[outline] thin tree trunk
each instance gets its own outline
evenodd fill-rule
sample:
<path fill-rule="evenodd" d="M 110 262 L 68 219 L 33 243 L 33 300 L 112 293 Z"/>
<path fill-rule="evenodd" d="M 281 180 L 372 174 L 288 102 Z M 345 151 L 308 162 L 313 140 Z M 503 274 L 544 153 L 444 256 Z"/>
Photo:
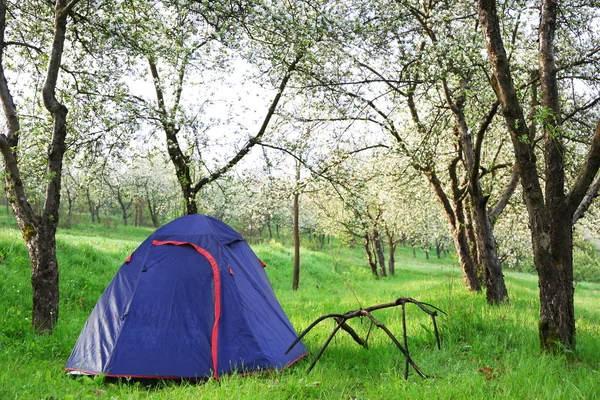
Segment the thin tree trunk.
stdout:
<path fill-rule="evenodd" d="M 364 246 L 365 252 L 367 256 L 368 263 L 372 273 L 377 279 L 378 277 L 377 264 L 371 250 L 372 244 L 371 246 L 371 241 L 368 234 L 364 234 Z"/>
<path fill-rule="evenodd" d="M 470 248 L 472 258 L 478 272 L 478 276 L 482 277 L 483 273 L 479 259 L 477 245 L 477 243 L 474 226 L 473 224 L 472 209 L 469 202 L 463 202 L 465 219 L 465 227 Z"/>
<path fill-rule="evenodd" d="M 90 187 L 86 188 L 86 196 L 90 213 L 91 217 L 91 220 L 92 224 L 95 223 L 95 215 L 94 204 L 91 198 L 90 191 L 89 193 L 89 188 Z"/>
<path fill-rule="evenodd" d="M 69 227 L 71 226 L 72 218 L 72 214 L 74 199 L 71 194 L 71 191 L 70 191 L 67 186 L 66 190 L 67 198 L 68 205 L 67 203 L 68 208 L 67 211 L 66 226 Z"/>
<path fill-rule="evenodd" d="M 155 205 L 153 205 L 150 197 L 148 193 L 146 195 L 147 199 L 147 203 L 150 216 L 152 221 L 153 227 L 157 228 L 159 224 L 158 223 L 158 218 Z"/>
<path fill-rule="evenodd" d="M 387 277 L 387 274 L 385 260 L 382 243 L 381 237 L 378 230 L 373 230 L 373 241 L 380 269 L 380 273 L 382 277 Z"/>
<path fill-rule="evenodd" d="M 440 182 L 436 175 L 433 171 L 428 171 L 426 175 L 435 192 L 437 199 L 441 206 L 450 227 L 451 233 L 466 286 L 469 291 L 481 292 L 481 285 L 477 276 L 477 271 L 476 266 L 473 261 L 465 227 L 466 222 L 463 211 L 462 198 L 463 193 L 458 188 L 458 181 L 456 175 L 456 165 L 459 159 L 454 159 L 449 168 L 450 176 L 452 181 L 453 199 L 454 204 L 452 205 L 448 197 L 444 191 Z"/>
<path fill-rule="evenodd" d="M 300 267 L 300 244 L 299 221 L 299 184 L 300 180 L 301 164 L 297 161 L 296 170 L 296 186 L 293 197 L 293 220 L 294 252 L 293 277 L 293 290 L 296 291 L 299 285 Z"/>
<path fill-rule="evenodd" d="M 268 230 L 269 238 L 270 241 L 273 240 L 273 236 L 271 224 L 271 215 L 269 214 L 267 214 L 267 222 L 266 222 Z"/>
<path fill-rule="evenodd" d="M 395 275 L 395 252 L 397 244 L 394 240 L 393 236 L 387 231 L 386 230 L 386 234 L 388 245 L 388 269 L 391 276 Z"/>
<path fill-rule="evenodd" d="M 502 272 L 502 266 L 498 256 L 490 219 L 488 218 L 486 201 L 482 198 L 478 196 L 478 203 L 475 208 L 475 214 L 476 224 L 475 222 L 478 254 L 479 254 L 483 271 L 483 276 L 486 289 L 486 299 L 489 304 L 495 304 L 508 303 L 509 299 L 507 289 L 504 280 L 504 276 Z"/>
<path fill-rule="evenodd" d="M 534 259 L 539 277 L 540 301 L 540 308 L 539 333 L 541 348 L 553 350 L 559 341 L 568 348 L 573 348 L 575 344 L 575 326 L 572 247 L 573 243 L 571 221 L 563 216 L 551 216 L 552 224 L 536 225 L 533 229 L 533 239 Z M 542 240 L 550 236 L 550 241 Z"/>
<path fill-rule="evenodd" d="M 463 273 L 463 277 L 468 290 L 479 292 L 481 291 L 481 285 L 477 275 L 477 269 L 471 257 L 471 251 L 464 227 L 458 227 L 452 231 L 452 235 L 458 258 Z"/>

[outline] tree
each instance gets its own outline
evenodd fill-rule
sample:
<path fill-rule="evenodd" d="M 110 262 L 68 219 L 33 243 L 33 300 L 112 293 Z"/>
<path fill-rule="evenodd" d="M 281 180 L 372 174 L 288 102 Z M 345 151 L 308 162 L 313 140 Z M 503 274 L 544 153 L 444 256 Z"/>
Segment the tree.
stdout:
<path fill-rule="evenodd" d="M 124 226 L 128 226 L 128 221 L 132 214 L 131 207 L 134 201 L 134 184 L 130 181 L 129 176 L 125 174 L 123 170 L 112 167 L 103 173 L 102 180 L 104 184 L 105 184 L 112 195 L 112 200 L 116 200 L 121 214 L 122 221 Z"/>
<path fill-rule="evenodd" d="M 148 65 L 149 73 L 140 72 L 150 83 L 154 92 L 153 101 L 144 96 L 129 96 L 128 101 L 141 109 L 147 122 L 160 129 L 165 136 L 166 149 L 174 166 L 188 214 L 197 212 L 196 197 L 203 188 L 223 176 L 248 154 L 266 132 L 291 78 L 305 54 L 309 45 L 287 37 L 287 32 L 293 29 L 304 30 L 290 25 L 289 16 L 285 13 L 294 11 L 258 1 L 233 2 L 226 0 L 206 2 L 184 1 L 161 1 L 161 7 L 155 7 L 153 2 L 141 2 L 140 6 L 145 12 L 135 14 L 123 12 L 124 25 L 136 28 L 119 31 L 120 45 L 130 50 L 135 63 Z M 273 79 L 273 95 L 261 123 L 253 134 L 246 135 L 241 128 L 235 135 L 235 150 L 224 156 L 224 161 L 214 162 L 213 157 L 216 146 L 209 147 L 208 135 L 220 123 L 219 118 L 207 115 L 211 105 L 219 102 L 218 92 L 221 88 L 211 86 L 213 79 L 223 80 L 223 76 L 231 72 L 234 65 L 241 65 L 243 58 L 260 58 L 268 69 L 260 73 Z M 293 41 L 283 42 L 271 35 L 281 35 Z M 230 132 L 220 131 L 218 137 L 231 136 Z M 231 108 L 240 107 L 238 98 L 238 104 L 230 104 Z M 231 130 L 232 120 L 227 127 L 221 130 Z M 224 113 L 222 106 L 218 112 Z"/>
<path fill-rule="evenodd" d="M 48 141 L 46 167 L 45 198 L 43 208 L 39 214 L 35 213 L 28 201 L 19 163 L 19 143 L 21 135 L 21 117 L 9 86 L 10 79 L 7 68 L 12 62 L 7 61 L 9 46 L 21 46 L 38 51 L 36 46 L 21 42 L 19 36 L 8 38 L 6 33 L 13 34 L 20 30 L 11 24 L 19 24 L 18 20 L 7 18 L 7 12 L 11 4 L 6 0 L 0 0 L 0 95 L 7 124 L 7 132 L 0 134 L 0 149 L 3 158 L 6 194 L 26 244 L 32 267 L 33 308 L 32 313 L 32 323 L 35 331 L 51 333 L 57 321 L 59 312 L 59 276 L 55 237 L 59 219 L 60 194 L 62 177 L 62 163 L 66 149 L 65 142 L 67 135 L 67 108 L 57 97 L 57 86 L 65 44 L 69 15 L 80 0 L 56 0 L 54 7 L 54 24 L 51 48 L 45 73 L 44 83 L 41 91 L 44 107 L 52 119 L 53 127 Z M 48 9 L 42 4 L 38 4 L 40 12 L 45 13 Z M 13 16 L 20 13 L 15 6 Z"/>
<path fill-rule="evenodd" d="M 339 40 L 332 48 L 326 62 L 315 65 L 310 72 L 311 86 L 321 87 L 335 110 L 328 119 L 334 121 L 368 122 L 380 126 L 394 142 L 393 147 L 397 154 L 410 160 L 411 166 L 427 178 L 448 220 L 467 287 L 475 291 L 482 290 L 471 248 L 476 248 L 477 259 L 483 266 L 487 297 L 490 304 L 502 303 L 508 299 L 487 208 L 488 196 L 482 189 L 483 177 L 507 164 L 485 165 L 498 160 L 485 160 L 483 137 L 490 127 L 498 106 L 489 87 L 481 84 L 480 55 L 473 57 L 469 52 L 480 44 L 466 27 L 475 20 L 472 7 L 445 3 L 409 1 L 391 4 L 383 2 L 359 2 L 353 6 L 352 18 L 345 15 L 333 23 L 346 41 Z M 472 203 L 475 244 L 471 244 L 465 227 L 469 216 L 465 214 L 467 201 Z M 456 41 L 446 40 L 444 32 L 452 32 Z M 460 49 L 468 44 L 469 54 L 460 54 Z M 477 133 L 477 139 L 471 142 L 471 130 Z M 411 120 L 413 127 L 406 127 L 406 119 Z M 479 86 L 489 90 L 479 92 Z"/>
<path fill-rule="evenodd" d="M 585 135 L 588 143 L 587 154 L 568 191 L 566 181 L 567 152 L 570 147 L 580 147 L 570 139 L 569 127 L 566 122 L 570 115 L 564 113 L 568 108 L 568 101 L 572 101 L 576 106 L 574 111 L 580 113 L 596 105 L 600 97 L 597 93 L 590 99 L 582 104 L 583 97 L 569 99 L 568 82 L 561 82 L 561 76 L 576 71 L 580 72 L 578 80 L 586 81 L 594 65 L 598 66 L 598 38 L 596 34 L 588 31 L 577 38 L 577 43 L 569 43 L 580 51 L 577 59 L 560 59 L 560 49 L 555 45 L 557 33 L 568 41 L 570 34 L 568 29 L 560 30 L 558 15 L 559 5 L 556 0 L 541 0 L 539 26 L 537 30 L 536 52 L 538 62 L 536 80 L 541 91 L 541 107 L 537 110 L 537 119 L 543 131 L 543 137 L 537 138 L 527 122 L 523 103 L 519 96 L 520 88 L 515 85 L 514 71 L 510 69 L 514 62 L 507 54 L 501 28 L 502 20 L 495 0 L 478 0 L 478 14 L 486 44 L 492 74 L 491 83 L 497 95 L 511 140 L 522 183 L 523 195 L 529 217 L 534 261 L 539 278 L 540 298 L 540 317 L 538 327 L 541 347 L 545 350 L 556 350 L 563 346 L 568 349 L 575 349 L 575 328 L 573 274 L 573 216 L 589 190 L 600 166 L 600 120 L 594 133 Z M 598 23 L 598 9 L 593 6 L 577 8 L 577 13 L 588 13 Z M 536 148 L 539 139 L 543 145 L 543 167 L 539 166 Z M 538 172 L 538 168 L 543 170 L 543 178 Z M 564 62 L 561 68 L 556 60 Z M 571 85 L 572 93 L 577 92 Z"/>

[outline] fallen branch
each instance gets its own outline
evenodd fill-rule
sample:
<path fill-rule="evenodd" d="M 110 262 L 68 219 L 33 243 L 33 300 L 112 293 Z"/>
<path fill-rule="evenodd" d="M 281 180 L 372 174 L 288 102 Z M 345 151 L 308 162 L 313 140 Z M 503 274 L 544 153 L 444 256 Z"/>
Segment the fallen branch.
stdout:
<path fill-rule="evenodd" d="M 431 316 L 438 349 L 441 349 L 438 327 L 436 322 L 437 310 L 447 316 L 445 312 L 430 304 L 421 302 L 411 298 L 399 297 L 393 302 L 381 304 L 355 310 L 349 311 L 343 314 L 332 313 L 324 315 L 318 318 L 303 331 L 287 350 L 286 354 L 313 328 L 322 321 L 330 318 L 334 319 L 337 323 L 333 330 L 315 358 L 307 370 L 307 375 L 312 370 L 337 332 L 341 329 L 349 333 L 354 340 L 364 348 L 368 348 L 368 334 L 366 339 L 362 339 L 346 322 L 350 319 L 358 317 L 366 317 L 370 319 L 375 326 L 381 329 L 388 335 L 404 356 L 406 361 L 404 378 L 408 379 L 409 366 L 412 366 L 416 373 L 423 378 L 427 377 L 418 367 L 411 358 L 408 349 L 406 329 L 405 306 L 408 302 L 414 304 L 427 314 Z M 401 306 L 402 310 L 402 315 L 403 337 L 404 346 L 400 343 L 386 326 L 375 319 L 371 312 L 377 310 L 394 307 Z"/>

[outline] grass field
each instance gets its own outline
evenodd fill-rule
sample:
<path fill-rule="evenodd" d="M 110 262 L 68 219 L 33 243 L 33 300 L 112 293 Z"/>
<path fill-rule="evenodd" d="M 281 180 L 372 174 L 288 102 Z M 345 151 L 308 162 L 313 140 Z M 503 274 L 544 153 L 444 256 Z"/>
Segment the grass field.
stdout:
<path fill-rule="evenodd" d="M 409 344 L 414 360 L 431 379 L 422 379 L 411 371 L 408 381 L 403 379 L 404 358 L 384 333 L 374 328 L 366 351 L 342 331 L 330 345 L 312 372 L 307 376 L 306 369 L 333 328 L 332 323 L 326 323 L 314 329 L 303 341 L 313 354 L 285 371 L 244 377 L 235 376 L 199 383 L 161 381 L 151 385 L 129 382 L 112 382 L 100 378 L 72 378 L 65 375 L 63 368 L 82 327 L 101 293 L 123 261 L 152 230 L 139 228 L 80 226 L 60 230 L 58 236 L 61 289 L 60 317 L 53 336 L 35 336 L 30 327 L 31 297 L 29 260 L 19 232 L 4 220 L 0 225 L 0 399 L 299 399 L 312 398 L 335 399 L 394 399 L 415 398 L 438 399 L 600 399 L 600 284 L 580 282 L 576 287 L 577 352 L 567 355 L 540 354 L 537 336 L 538 295 L 536 276 L 507 273 L 507 283 L 511 306 L 488 307 L 483 296 L 466 292 L 460 273 L 452 258 L 425 260 L 421 253 L 414 259 L 410 249 L 399 249 L 396 276 L 376 280 L 371 277 L 360 249 L 333 245 L 321 252 L 302 250 L 300 291 L 291 292 L 293 249 L 274 243 L 252 246 L 267 266 L 267 271 L 280 302 L 297 330 L 301 331 L 321 314 L 339 312 L 391 301 L 400 296 L 412 297 L 435 305 L 449 314 L 438 319 L 443 350 L 437 351 L 430 319 L 411 305 L 407 306 Z M 377 311 L 373 314 L 400 338 L 401 332 L 400 308 Z M 351 321 L 352 326 L 364 337 L 370 325 L 366 321 Z"/>

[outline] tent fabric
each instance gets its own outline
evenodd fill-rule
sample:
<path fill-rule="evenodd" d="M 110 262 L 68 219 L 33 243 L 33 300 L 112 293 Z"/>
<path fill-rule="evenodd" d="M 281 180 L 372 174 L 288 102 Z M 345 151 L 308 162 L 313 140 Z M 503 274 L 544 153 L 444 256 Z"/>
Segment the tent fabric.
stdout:
<path fill-rule="evenodd" d="M 94 375 L 101 374 L 113 377 L 201 379 L 239 372 L 246 373 L 285 368 L 308 353 L 301 342 L 286 356 L 284 351 L 298 336 L 276 298 L 263 266 L 242 236 L 224 223 L 212 217 L 196 214 L 179 218 L 158 229 L 133 252 L 121 267 L 100 298 L 85 324 L 66 366 L 67 371 Z"/>

